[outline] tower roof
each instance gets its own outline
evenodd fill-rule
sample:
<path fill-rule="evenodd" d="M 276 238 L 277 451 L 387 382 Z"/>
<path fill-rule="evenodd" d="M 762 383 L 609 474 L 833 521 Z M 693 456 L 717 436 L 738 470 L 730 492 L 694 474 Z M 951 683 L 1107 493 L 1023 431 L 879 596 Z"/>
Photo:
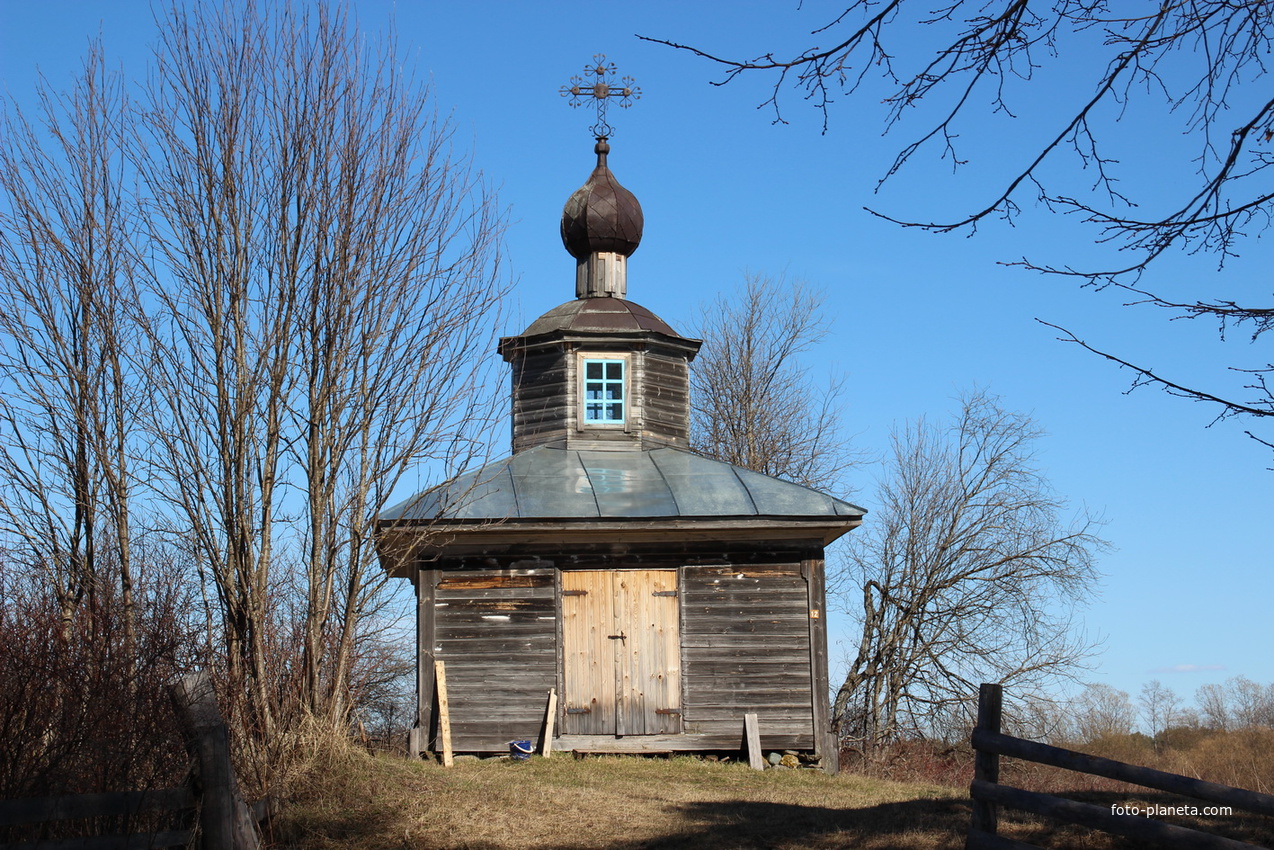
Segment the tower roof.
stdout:
<path fill-rule="evenodd" d="M 604 333 L 652 331 L 675 337 L 680 336 L 666 322 L 644 307 L 634 302 L 610 297 L 592 297 L 569 301 L 550 310 L 534 321 L 521 336 L 531 336 L 558 331 L 573 333 Z"/>
<path fill-rule="evenodd" d="M 605 137 L 598 139 L 595 148 L 598 159 L 596 167 L 586 182 L 570 196 L 564 207 L 561 223 L 561 237 L 566 248 L 577 260 L 585 260 L 595 252 L 612 252 L 628 256 L 635 252 L 641 240 L 644 221 L 641 207 L 635 196 L 619 183 L 607 165 L 607 155 L 610 149 Z"/>

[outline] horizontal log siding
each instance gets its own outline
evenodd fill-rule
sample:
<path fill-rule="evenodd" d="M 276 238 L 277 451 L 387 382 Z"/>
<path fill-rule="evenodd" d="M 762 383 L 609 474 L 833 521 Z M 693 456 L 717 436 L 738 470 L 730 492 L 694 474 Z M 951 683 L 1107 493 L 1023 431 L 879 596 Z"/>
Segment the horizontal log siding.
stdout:
<path fill-rule="evenodd" d="M 507 751 L 510 740 L 539 738 L 549 690 L 557 685 L 555 571 L 545 569 L 442 573 L 435 592 L 435 642 L 437 657 L 446 662 L 453 748 L 457 751 Z"/>
<path fill-rule="evenodd" d="M 809 637 L 807 584 L 797 564 L 772 567 L 750 566 L 697 566 L 684 568 L 682 588 L 682 630 L 685 732 L 740 738 L 744 713 L 758 713 L 763 746 L 813 747 L 812 678 Z"/>
<path fill-rule="evenodd" d="M 567 355 L 557 349 L 526 354 L 514 360 L 512 366 L 512 426 L 514 451 L 545 444 L 564 446 L 568 430 L 574 425 L 574 395 L 571 386 Z"/>
<path fill-rule="evenodd" d="M 643 429 L 646 434 L 661 441 L 683 446 L 688 444 L 689 417 L 688 368 L 684 355 L 668 356 L 650 350 L 642 359 L 642 407 Z"/>

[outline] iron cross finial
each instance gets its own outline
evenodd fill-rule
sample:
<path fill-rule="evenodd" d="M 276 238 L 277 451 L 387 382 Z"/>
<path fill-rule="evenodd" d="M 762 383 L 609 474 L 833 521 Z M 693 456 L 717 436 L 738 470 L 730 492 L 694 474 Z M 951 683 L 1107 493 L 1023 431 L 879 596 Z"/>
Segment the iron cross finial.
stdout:
<path fill-rule="evenodd" d="M 597 121 L 590 128 L 598 140 L 606 139 L 613 134 L 613 128 L 606 121 L 607 102 L 613 98 L 618 98 L 620 108 L 629 108 L 641 95 L 641 89 L 634 85 L 633 77 L 625 76 L 619 79 L 617 84 L 614 76 L 617 72 L 615 64 L 607 62 L 605 54 L 595 54 L 592 64 L 586 66 L 584 76 L 575 75 L 571 77 L 569 86 L 563 86 L 560 90 L 561 96 L 570 98 L 571 108 L 577 108 L 591 98 L 593 107 L 597 110 Z"/>

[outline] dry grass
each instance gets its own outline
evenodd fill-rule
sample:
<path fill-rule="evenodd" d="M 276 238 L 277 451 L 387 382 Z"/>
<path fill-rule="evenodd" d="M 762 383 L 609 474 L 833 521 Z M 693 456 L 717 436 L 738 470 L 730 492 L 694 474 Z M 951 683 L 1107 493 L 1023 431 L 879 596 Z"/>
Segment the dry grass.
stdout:
<path fill-rule="evenodd" d="M 579 761 L 563 755 L 549 760 L 460 762 L 453 769 L 391 757 L 373 757 L 358 751 L 328 749 L 298 774 L 293 793 L 267 835 L 274 847 L 322 850 L 395 848 L 488 850 L 514 848 L 653 850 L 734 850 L 738 848 L 912 850 L 963 848 L 970 807 L 963 788 L 886 780 L 851 774 L 829 777 L 817 771 L 750 771 L 745 765 L 704 762 L 697 759 L 596 758 Z M 1150 846 L 1011 813 L 1001 815 L 1002 833 L 1046 847 L 1128 850 Z M 1263 844 L 1274 839 L 1268 820 L 1239 815 L 1229 818 L 1175 818 L 1171 821 Z M 1134 802 L 1173 805 L 1181 801 L 1155 793 L 1089 789 L 1067 795 L 1101 806 Z"/>
<path fill-rule="evenodd" d="M 346 752 L 314 761 L 298 792 L 274 824 L 272 839 L 277 846 L 305 848 L 469 848 L 553 848 L 563 850 L 591 848 L 844 848 L 961 848 L 969 806 L 962 791 L 938 786 L 896 783 L 850 775 L 830 777 L 814 770 L 754 772 L 743 765 L 705 762 L 695 759 L 592 758 L 580 761 L 565 756 L 521 762 L 505 761 L 463 762 L 448 770 L 432 764 Z"/>

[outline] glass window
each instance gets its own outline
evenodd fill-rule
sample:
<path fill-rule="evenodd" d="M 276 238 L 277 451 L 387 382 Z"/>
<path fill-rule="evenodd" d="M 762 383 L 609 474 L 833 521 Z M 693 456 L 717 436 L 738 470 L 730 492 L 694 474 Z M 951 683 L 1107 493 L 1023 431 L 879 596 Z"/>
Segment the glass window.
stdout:
<path fill-rule="evenodd" d="M 594 424 L 622 424 L 624 420 L 624 360 L 584 360 L 584 415 L 585 423 Z"/>

